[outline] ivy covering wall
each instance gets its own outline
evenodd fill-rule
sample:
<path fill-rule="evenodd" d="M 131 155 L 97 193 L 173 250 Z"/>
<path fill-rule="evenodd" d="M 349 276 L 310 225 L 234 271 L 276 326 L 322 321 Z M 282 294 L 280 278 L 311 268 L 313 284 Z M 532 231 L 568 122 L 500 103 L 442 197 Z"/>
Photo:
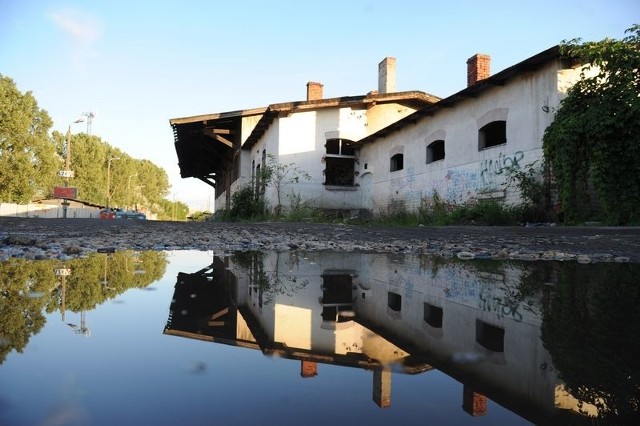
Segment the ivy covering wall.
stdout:
<path fill-rule="evenodd" d="M 562 54 L 588 64 L 578 83 L 571 88 L 556 113 L 554 121 L 545 132 L 543 144 L 546 161 L 550 164 L 558 187 L 561 214 L 566 223 L 577 223 L 589 220 L 598 220 L 612 225 L 631 224 L 640 224 L 640 25 L 635 25 L 626 31 L 627 36 L 620 40 L 608 39 L 597 42 L 582 42 L 578 39 L 564 42 L 561 47 Z M 586 70 L 598 70 L 594 77 L 586 77 Z"/>

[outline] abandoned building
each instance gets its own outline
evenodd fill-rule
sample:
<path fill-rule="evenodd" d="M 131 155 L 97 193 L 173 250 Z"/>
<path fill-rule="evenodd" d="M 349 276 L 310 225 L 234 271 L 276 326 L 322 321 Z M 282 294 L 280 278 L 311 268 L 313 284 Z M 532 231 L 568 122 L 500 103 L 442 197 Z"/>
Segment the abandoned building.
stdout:
<path fill-rule="evenodd" d="M 361 96 L 323 98 L 323 84 L 316 82 L 307 83 L 307 100 L 274 104 L 260 108 L 170 119 L 181 175 L 185 178 L 197 178 L 215 188 L 215 210 L 230 208 L 231 194 L 245 185 L 253 185 L 257 191 L 262 191 L 270 208 L 276 208 L 279 199 L 285 211 L 289 206 L 288 197 L 293 195 L 308 206 L 320 209 L 362 211 L 377 215 L 400 209 L 411 211 L 436 194 L 443 200 L 459 203 L 486 198 L 517 202 L 520 198 L 518 191 L 505 186 L 507 169 L 521 169 L 543 159 L 542 141 L 544 133 L 567 90 L 579 79 L 581 69 L 561 55 L 559 47 L 555 46 L 495 74 L 490 75 L 490 56 L 477 53 L 467 61 L 467 87 L 448 97 L 442 98 L 420 91 L 395 92 L 396 59 L 387 57 L 378 65 L 378 89 Z M 293 164 L 310 177 L 278 187 L 260 185 L 260 171 L 270 163 Z"/>

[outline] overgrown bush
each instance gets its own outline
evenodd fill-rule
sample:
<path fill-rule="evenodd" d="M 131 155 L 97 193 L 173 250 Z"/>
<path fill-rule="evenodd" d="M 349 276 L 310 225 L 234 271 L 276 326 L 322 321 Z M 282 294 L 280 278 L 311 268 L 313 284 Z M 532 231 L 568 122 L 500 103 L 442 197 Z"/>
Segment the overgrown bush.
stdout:
<path fill-rule="evenodd" d="M 454 210 L 455 206 L 452 204 L 442 200 L 437 191 L 434 191 L 431 197 L 423 197 L 417 212 L 418 220 L 419 224 L 442 225 L 446 225 L 450 223 L 450 213 Z"/>
<path fill-rule="evenodd" d="M 308 201 L 303 200 L 302 196 L 292 190 L 287 196 L 289 200 L 289 207 L 285 215 L 281 217 L 282 220 L 295 222 L 296 221 L 304 221 L 308 220 L 315 221 L 321 221 L 321 216 L 319 210 L 312 207 Z"/>
<path fill-rule="evenodd" d="M 562 54 L 587 65 L 578 82 L 568 91 L 567 96 L 561 103 L 550 126 L 546 129 L 543 141 L 544 152 L 557 182 L 561 208 L 567 223 L 589 220 L 603 220 L 610 224 L 640 224 L 640 98 L 637 91 L 640 85 L 640 24 L 627 30 L 628 36 L 620 40 L 605 39 L 599 42 L 582 42 L 578 39 L 563 43 L 561 50 Z"/>
<path fill-rule="evenodd" d="M 223 219 L 230 220 L 253 220 L 265 218 L 267 214 L 266 203 L 262 194 L 256 194 L 253 185 L 249 184 L 241 187 L 231 196 L 231 207 L 226 215 L 224 215 Z"/>
<path fill-rule="evenodd" d="M 555 213 L 552 207 L 550 189 L 544 178 L 546 167 L 544 163 L 540 164 L 537 161 L 527 165 L 523 169 L 517 168 L 506 168 L 507 179 L 506 186 L 511 188 L 515 188 L 519 193 L 522 200 L 520 204 L 512 207 L 512 213 L 519 218 L 519 222 L 531 222 L 535 223 L 544 222 L 552 222 L 556 221 Z"/>

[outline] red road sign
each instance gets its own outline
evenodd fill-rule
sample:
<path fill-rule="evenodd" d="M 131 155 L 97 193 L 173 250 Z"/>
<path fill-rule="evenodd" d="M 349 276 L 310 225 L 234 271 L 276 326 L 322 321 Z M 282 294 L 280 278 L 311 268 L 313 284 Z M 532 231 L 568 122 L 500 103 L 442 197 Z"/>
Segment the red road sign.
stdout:
<path fill-rule="evenodd" d="M 77 188 L 73 187 L 54 187 L 54 198 L 67 198 L 76 199 L 77 197 Z"/>

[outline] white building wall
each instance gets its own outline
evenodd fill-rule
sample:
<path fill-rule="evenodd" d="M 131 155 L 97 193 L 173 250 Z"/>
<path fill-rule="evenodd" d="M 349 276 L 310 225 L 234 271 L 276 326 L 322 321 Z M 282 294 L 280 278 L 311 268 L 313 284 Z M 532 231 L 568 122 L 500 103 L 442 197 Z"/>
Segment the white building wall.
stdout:
<path fill-rule="evenodd" d="M 557 88 L 569 86 L 565 80 L 577 78 L 577 71 L 557 73 L 556 64 L 551 64 L 535 73 L 526 74 L 507 84 L 490 89 L 478 97 L 461 101 L 451 108 L 439 110 L 433 117 L 424 118 L 414 126 L 409 126 L 384 138 L 364 146 L 361 151 L 361 161 L 360 180 L 371 182 L 371 205 L 375 214 L 388 212 L 393 206 L 415 211 L 424 198 L 430 197 L 436 192 L 442 198 L 456 204 L 479 198 L 502 198 L 509 202 L 519 201 L 517 192 L 504 192 L 507 166 L 522 169 L 528 165 L 543 160 L 542 139 L 546 128 L 551 122 L 563 94 Z M 492 121 L 506 118 L 507 143 L 478 151 L 478 130 L 484 125 Z M 426 164 L 427 145 L 438 139 L 445 139 L 445 159 Z M 390 172 L 390 157 L 397 152 L 404 153 L 404 166 L 402 170 Z"/>
<path fill-rule="evenodd" d="M 281 202 L 286 210 L 290 205 L 289 193 L 299 194 L 310 207 L 347 210 L 363 208 L 363 195 L 368 194 L 358 185 L 351 187 L 325 187 L 324 160 L 326 140 L 336 138 L 356 141 L 415 111 L 397 104 L 380 104 L 367 109 L 331 108 L 295 113 L 275 120 L 253 151 L 253 156 L 259 159 L 261 147 L 266 147 L 268 154 L 276 155 L 280 164 L 294 164 L 311 176 L 310 180 L 300 179 L 298 184 L 290 184 L 281 189 Z M 267 189 L 266 196 L 271 208 L 277 206 L 277 191 L 272 187 Z"/>

